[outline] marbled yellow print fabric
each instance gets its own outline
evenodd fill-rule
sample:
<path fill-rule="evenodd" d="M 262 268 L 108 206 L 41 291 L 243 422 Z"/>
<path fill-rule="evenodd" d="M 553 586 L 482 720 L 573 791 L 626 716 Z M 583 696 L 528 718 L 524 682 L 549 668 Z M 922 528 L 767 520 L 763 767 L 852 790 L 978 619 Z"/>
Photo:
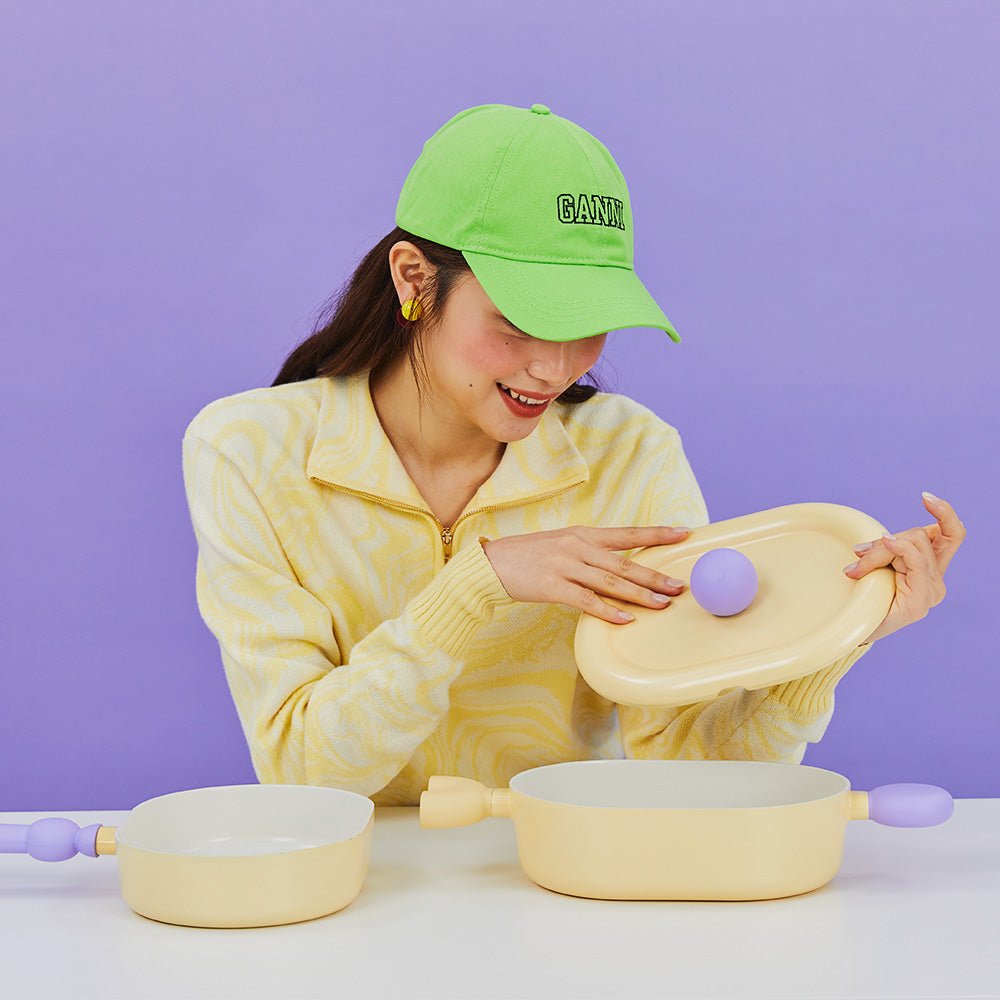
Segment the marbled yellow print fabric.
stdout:
<path fill-rule="evenodd" d="M 344 379 L 320 379 L 243 393 L 211 403 L 191 422 L 184 439 L 184 477 L 199 551 L 196 581 L 200 612 L 219 642 L 222 660 L 258 777 L 263 782 L 325 784 L 371 795 L 378 803 L 415 804 L 432 774 L 459 774 L 499 787 L 524 768 L 560 761 L 620 756 L 800 761 L 807 742 L 819 739 L 830 719 L 835 685 L 861 651 L 806 678 L 759 692 L 733 691 L 709 702 L 664 711 L 615 706 L 592 691 L 579 677 L 572 654 L 577 612 L 565 606 L 516 603 L 508 598 L 485 556 L 480 540 L 571 525 L 706 524 L 707 511 L 676 432 L 648 410 L 621 396 L 600 393 L 582 405 L 549 407 L 533 435 L 508 447 L 498 468 L 453 525 L 439 525 L 406 474 L 377 421 L 365 375 Z"/>

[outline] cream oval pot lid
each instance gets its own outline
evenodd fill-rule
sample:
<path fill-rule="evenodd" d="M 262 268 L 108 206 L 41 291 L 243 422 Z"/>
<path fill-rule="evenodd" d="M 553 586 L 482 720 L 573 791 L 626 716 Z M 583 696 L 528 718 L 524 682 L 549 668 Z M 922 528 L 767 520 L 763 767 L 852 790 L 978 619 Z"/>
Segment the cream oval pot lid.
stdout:
<path fill-rule="evenodd" d="M 824 503 L 805 503 L 774 508 L 697 528 L 681 543 L 638 550 L 632 559 L 687 583 L 698 557 L 715 548 L 733 548 L 745 554 L 754 564 L 759 582 L 755 598 L 744 612 L 721 618 L 700 607 L 688 587 L 663 611 L 628 605 L 636 620 L 625 625 L 613 625 L 583 613 L 575 634 L 575 657 L 582 676 L 596 692 L 620 704 L 669 707 L 702 701 L 734 687 L 757 689 L 806 676 L 842 658 L 867 638 L 884 619 L 894 596 L 894 572 L 886 566 L 855 582 L 844 575 L 843 568 L 857 559 L 853 545 L 879 538 L 885 529 L 875 519 L 850 507 Z"/>

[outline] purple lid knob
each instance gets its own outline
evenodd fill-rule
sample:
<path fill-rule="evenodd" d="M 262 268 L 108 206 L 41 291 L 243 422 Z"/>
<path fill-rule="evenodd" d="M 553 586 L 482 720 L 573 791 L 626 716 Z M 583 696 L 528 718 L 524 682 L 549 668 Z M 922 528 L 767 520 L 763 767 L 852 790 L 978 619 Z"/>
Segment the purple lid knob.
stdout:
<path fill-rule="evenodd" d="M 691 594 L 702 608 L 719 617 L 727 617 L 743 612 L 753 601 L 758 591 L 758 579 L 756 570 L 751 560 L 740 550 L 729 548 L 717 548 L 704 553 L 696 562 L 690 572 L 689 585 Z"/>
<path fill-rule="evenodd" d="M 880 786 L 868 793 L 869 803 L 869 818 L 883 825 L 899 827 L 922 827 L 933 826 L 944 822 L 953 814 L 954 804 L 952 796 L 945 790 L 937 786 L 915 783 L 900 783 Z"/>

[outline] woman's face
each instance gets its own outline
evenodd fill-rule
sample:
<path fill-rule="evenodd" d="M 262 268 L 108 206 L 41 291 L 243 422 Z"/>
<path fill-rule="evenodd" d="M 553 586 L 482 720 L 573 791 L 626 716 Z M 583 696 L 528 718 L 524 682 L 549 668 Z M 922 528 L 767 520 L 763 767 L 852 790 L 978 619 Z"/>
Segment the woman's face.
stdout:
<path fill-rule="evenodd" d="M 438 325 L 423 335 L 422 348 L 436 413 L 455 424 L 454 431 L 479 432 L 495 442 L 511 442 L 528 436 L 552 401 L 591 368 L 599 359 L 607 334 L 561 343 L 536 339 L 512 326 L 500 313 L 477 280 L 470 272 L 453 287 Z"/>

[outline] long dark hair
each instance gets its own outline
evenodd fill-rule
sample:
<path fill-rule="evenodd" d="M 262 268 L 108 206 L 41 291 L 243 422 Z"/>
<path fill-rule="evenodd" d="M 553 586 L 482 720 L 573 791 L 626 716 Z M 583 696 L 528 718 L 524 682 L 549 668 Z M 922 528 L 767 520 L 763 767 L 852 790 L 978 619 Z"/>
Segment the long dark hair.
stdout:
<path fill-rule="evenodd" d="M 286 359 L 272 385 L 276 386 L 318 377 L 348 376 L 365 372 L 378 373 L 388 368 L 403 356 L 407 356 L 419 384 L 423 383 L 418 331 L 434 326 L 459 278 L 472 271 L 461 252 L 413 235 L 397 227 L 368 252 L 344 287 L 323 307 L 313 331 Z M 396 321 L 399 302 L 389 269 L 389 252 L 400 241 L 412 242 L 435 269 L 430 281 L 421 288 L 422 316 L 417 324 L 403 329 Z M 589 374 L 565 390 L 556 401 L 564 403 L 582 402 L 600 390 L 596 380 Z"/>

